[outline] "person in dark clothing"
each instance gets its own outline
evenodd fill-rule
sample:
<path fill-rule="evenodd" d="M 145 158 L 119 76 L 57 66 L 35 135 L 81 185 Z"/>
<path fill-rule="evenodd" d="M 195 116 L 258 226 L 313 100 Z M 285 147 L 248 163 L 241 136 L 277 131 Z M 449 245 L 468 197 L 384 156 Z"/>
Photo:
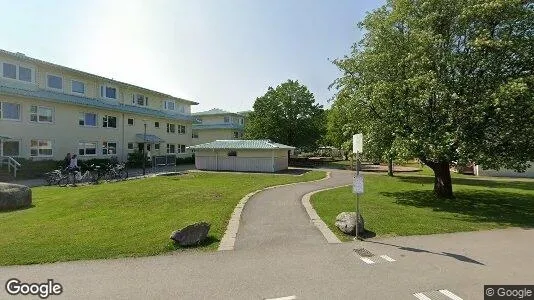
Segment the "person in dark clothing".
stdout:
<path fill-rule="evenodd" d="M 64 169 L 65 169 L 69 168 L 71 161 L 71 153 L 67 153 L 66 157 L 64 159 L 64 164 L 63 162 Z"/>

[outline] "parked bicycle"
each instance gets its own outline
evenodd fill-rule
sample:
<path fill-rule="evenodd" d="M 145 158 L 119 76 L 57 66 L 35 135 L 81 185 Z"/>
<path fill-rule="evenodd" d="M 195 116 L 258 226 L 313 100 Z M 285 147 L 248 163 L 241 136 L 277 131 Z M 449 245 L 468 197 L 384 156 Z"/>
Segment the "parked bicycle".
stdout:
<path fill-rule="evenodd" d="M 107 169 L 103 176 L 104 179 L 108 181 L 113 180 L 117 180 L 117 181 L 121 180 L 125 180 L 128 176 L 128 171 L 127 173 L 126 167 L 124 163 L 118 163 L 114 165 L 108 165 Z"/>
<path fill-rule="evenodd" d="M 82 174 L 80 171 L 73 171 L 66 169 L 57 169 L 50 172 L 45 173 L 45 179 L 48 185 L 53 185 L 66 186 L 70 184 L 74 186 L 80 183 L 98 183 L 101 178 L 103 174 L 100 170 L 100 167 L 93 164 Z"/>

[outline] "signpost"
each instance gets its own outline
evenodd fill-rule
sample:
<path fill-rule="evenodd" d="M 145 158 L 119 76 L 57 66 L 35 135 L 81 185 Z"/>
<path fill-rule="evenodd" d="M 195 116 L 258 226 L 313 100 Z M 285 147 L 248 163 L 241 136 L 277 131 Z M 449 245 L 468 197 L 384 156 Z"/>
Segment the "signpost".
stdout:
<path fill-rule="evenodd" d="M 353 191 L 356 195 L 356 234 L 355 232 L 356 239 L 359 239 L 359 214 L 360 216 L 359 209 L 359 194 L 363 194 L 364 188 L 364 181 L 363 176 L 359 174 L 360 164 L 360 155 L 363 151 L 363 134 L 354 134 L 353 137 L 353 151 L 356 155 L 356 175 L 354 176 L 353 187 Z"/>

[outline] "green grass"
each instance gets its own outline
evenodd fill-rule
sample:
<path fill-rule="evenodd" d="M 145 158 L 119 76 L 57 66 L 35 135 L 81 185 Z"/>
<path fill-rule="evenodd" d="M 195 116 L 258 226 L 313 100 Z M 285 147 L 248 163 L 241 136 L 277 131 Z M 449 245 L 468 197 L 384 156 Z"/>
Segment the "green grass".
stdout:
<path fill-rule="evenodd" d="M 392 236 L 418 235 L 502 228 L 514 226 L 521 227 L 534 227 L 534 180 L 518 181 L 510 181 L 494 179 L 486 179 L 482 180 L 470 178 L 464 175 L 453 177 L 453 188 L 456 198 L 449 200 L 436 199 L 432 192 L 434 178 L 430 176 L 414 175 L 400 175 L 392 178 L 384 175 L 374 174 L 365 174 L 365 194 L 360 197 L 360 203 L 367 230 L 379 237 Z M 339 238 L 346 241 L 353 239 L 343 233 L 334 225 L 337 214 L 343 211 L 355 211 L 355 198 L 349 186 L 317 193 L 311 199 L 313 205 L 323 220 Z"/>
<path fill-rule="evenodd" d="M 33 207 L 27 209 L 0 213 L 0 265 L 29 264 L 72 260 L 154 255 L 178 249 L 169 238 L 171 232 L 194 222 L 205 221 L 211 223 L 208 242 L 199 248 L 208 250 L 216 249 L 234 208 L 241 198 L 248 193 L 268 186 L 319 179 L 325 176 L 325 172 L 309 172 L 301 176 L 287 175 L 191 173 L 187 175 L 153 178 L 72 188 L 48 187 L 33 188 Z"/>

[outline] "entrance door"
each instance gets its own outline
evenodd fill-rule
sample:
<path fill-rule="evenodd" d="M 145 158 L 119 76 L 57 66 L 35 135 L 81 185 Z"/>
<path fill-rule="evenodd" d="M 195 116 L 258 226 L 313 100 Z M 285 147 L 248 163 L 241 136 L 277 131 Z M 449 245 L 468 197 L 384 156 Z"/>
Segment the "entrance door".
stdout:
<path fill-rule="evenodd" d="M 145 143 L 138 143 L 138 150 L 139 152 L 143 152 L 144 144 Z"/>

